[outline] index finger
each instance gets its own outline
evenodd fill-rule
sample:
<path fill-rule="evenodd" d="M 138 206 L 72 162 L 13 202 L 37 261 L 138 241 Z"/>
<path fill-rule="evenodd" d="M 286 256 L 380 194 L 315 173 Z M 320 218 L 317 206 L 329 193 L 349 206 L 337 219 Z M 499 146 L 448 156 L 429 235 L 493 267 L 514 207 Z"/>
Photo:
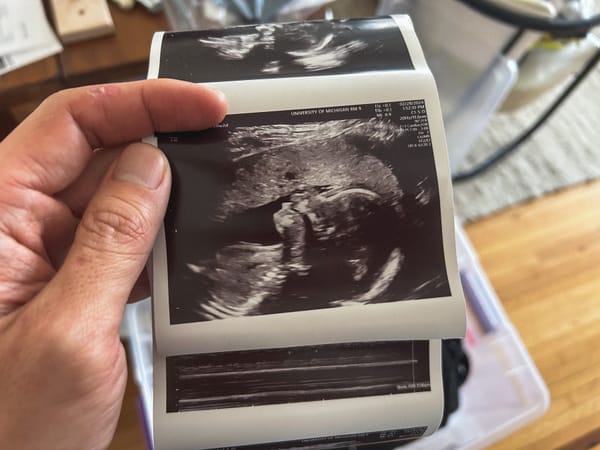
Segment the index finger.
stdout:
<path fill-rule="evenodd" d="M 10 179 L 12 183 L 51 195 L 64 189 L 77 178 L 90 159 L 94 148 L 111 147 L 137 140 L 154 132 L 197 130 L 213 126 L 223 119 L 226 112 L 226 101 L 221 93 L 192 83 L 165 79 L 158 79 L 125 83 L 89 86 L 66 90 L 51 96 L 0 144 L 0 167 L 10 169 Z"/>

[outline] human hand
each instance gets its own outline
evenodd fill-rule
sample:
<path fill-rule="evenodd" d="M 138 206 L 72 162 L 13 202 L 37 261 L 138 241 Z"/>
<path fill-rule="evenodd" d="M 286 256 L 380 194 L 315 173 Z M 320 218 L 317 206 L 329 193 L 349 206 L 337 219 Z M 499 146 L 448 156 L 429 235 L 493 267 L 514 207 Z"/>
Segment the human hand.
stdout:
<path fill-rule="evenodd" d="M 127 370 L 124 350 L 119 338 L 119 328 L 124 308 L 133 289 L 143 291 L 142 272 L 164 214 L 170 190 L 170 172 L 165 156 L 150 144 L 130 143 L 156 131 L 202 129 L 218 123 L 225 114 L 225 101 L 219 94 L 193 84 L 170 80 L 146 81 L 71 89 L 51 96 L 0 144 L 0 405 L 0 447 L 15 449 L 99 449 L 108 447 L 114 433 L 126 384 Z"/>

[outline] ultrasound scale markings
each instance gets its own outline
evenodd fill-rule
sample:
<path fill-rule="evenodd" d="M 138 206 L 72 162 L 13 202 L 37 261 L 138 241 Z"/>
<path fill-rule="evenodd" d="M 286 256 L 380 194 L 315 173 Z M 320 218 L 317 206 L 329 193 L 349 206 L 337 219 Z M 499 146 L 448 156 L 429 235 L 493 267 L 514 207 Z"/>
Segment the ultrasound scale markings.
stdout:
<path fill-rule="evenodd" d="M 241 351 L 199 355 L 183 355 L 167 358 L 168 371 L 167 382 L 170 387 L 169 401 L 167 412 L 236 408 L 253 406 L 323 401 L 337 399 L 397 395 L 431 390 L 427 354 L 428 342 L 384 341 L 367 343 L 327 344 L 316 346 Z"/>
<path fill-rule="evenodd" d="M 330 374 L 327 378 L 304 377 L 300 382 L 296 379 L 291 380 L 282 378 L 276 379 L 267 379 L 255 377 L 241 380 L 237 379 L 222 380 L 217 383 L 207 381 L 207 384 L 196 386 L 185 383 L 178 385 L 177 390 L 181 395 L 186 394 L 194 395 L 204 392 L 208 395 L 212 393 L 216 394 L 222 391 L 227 391 L 233 394 L 236 389 L 238 391 L 243 390 L 248 393 L 259 389 L 265 391 L 269 389 L 280 389 L 284 388 L 289 389 L 293 386 L 311 386 L 315 388 L 326 386 L 330 386 L 349 385 L 350 377 L 339 374 Z M 409 377 L 400 377 L 396 374 L 388 374 L 370 375 L 369 374 L 355 375 L 351 377 L 351 381 L 356 385 L 364 385 L 368 383 L 390 383 L 398 385 L 412 385 Z"/>
<path fill-rule="evenodd" d="M 234 376 L 240 376 L 254 374 L 279 373 L 304 371 L 327 370 L 335 369 L 366 368 L 386 367 L 412 364 L 413 366 L 419 363 L 417 359 L 408 360 L 385 362 L 338 364 L 323 365 L 317 366 L 311 366 L 282 368 L 250 369 L 235 371 L 188 374 L 181 374 L 177 377 L 181 380 L 203 378 L 207 377 Z M 413 371 L 413 380 L 414 378 L 414 369 Z"/>
<path fill-rule="evenodd" d="M 382 390 L 386 392 L 390 390 L 397 389 L 399 385 L 395 383 L 355 387 L 317 389 L 305 390 L 300 389 L 276 391 L 264 392 L 260 392 L 249 394 L 243 394 L 223 396 L 179 399 L 178 403 L 183 405 L 193 403 L 205 403 L 221 401 L 225 401 L 228 403 L 235 401 L 247 401 L 253 399 L 258 399 L 279 396 L 289 396 L 293 395 L 297 396 L 306 395 L 318 395 L 335 394 L 365 391 L 371 391 Z"/>

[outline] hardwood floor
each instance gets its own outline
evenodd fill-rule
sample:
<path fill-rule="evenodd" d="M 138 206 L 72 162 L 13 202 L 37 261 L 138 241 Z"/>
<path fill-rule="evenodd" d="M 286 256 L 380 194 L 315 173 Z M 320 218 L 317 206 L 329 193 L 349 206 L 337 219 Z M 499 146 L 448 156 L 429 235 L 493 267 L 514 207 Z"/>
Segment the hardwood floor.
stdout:
<path fill-rule="evenodd" d="M 600 448 L 600 182 L 595 182 L 548 196 L 469 225 L 466 229 L 478 253 L 481 262 L 508 314 L 517 329 L 550 390 L 551 407 L 545 416 L 495 445 L 494 449 L 550 449 L 559 447 L 572 450 Z"/>
<path fill-rule="evenodd" d="M 114 438 L 108 450 L 147 450 L 148 448 L 146 444 L 140 416 L 138 412 L 138 403 L 139 391 L 133 377 L 133 369 L 129 363 L 128 381 L 119 420 Z M 127 349 L 126 342 L 124 347 Z"/>
<path fill-rule="evenodd" d="M 551 407 L 545 416 L 494 445 L 492 449 L 600 449 L 600 180 L 536 200 L 469 225 L 466 229 L 478 253 L 479 257 L 507 312 L 520 334 L 549 388 L 551 395 Z M 145 448 L 138 423 L 135 402 L 137 390 L 130 379 L 122 416 L 111 450 L 141 450 Z"/>

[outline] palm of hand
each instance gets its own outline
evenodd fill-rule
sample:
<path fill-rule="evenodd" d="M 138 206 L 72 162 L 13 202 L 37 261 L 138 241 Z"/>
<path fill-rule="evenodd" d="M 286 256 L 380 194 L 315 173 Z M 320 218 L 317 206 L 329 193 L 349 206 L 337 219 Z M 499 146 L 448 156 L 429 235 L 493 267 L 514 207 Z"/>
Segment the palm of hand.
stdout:
<path fill-rule="evenodd" d="M 28 427 L 32 430 L 42 430 L 45 434 L 34 436 L 39 443 L 55 442 L 57 448 L 83 448 L 92 440 L 100 449 L 108 446 L 115 428 L 126 379 L 126 365 L 123 347 L 118 339 L 98 340 L 91 338 L 86 331 L 93 327 L 93 323 L 85 323 L 85 317 L 74 321 L 70 314 L 62 315 L 63 321 L 55 314 L 48 316 L 43 311 L 53 306 L 43 301 L 27 303 L 40 294 L 56 274 L 59 262 L 72 240 L 77 220 L 64 201 L 22 188 L 2 186 L 0 203 L 2 211 L 0 223 L 0 351 L 5 363 L 0 365 L 0 377 L 3 381 L 2 398 L 8 404 L 23 404 L 24 399 L 30 398 L 38 405 L 58 405 L 50 411 L 35 407 L 39 414 L 27 413 Z M 69 439 L 63 443 L 66 430 L 47 425 L 54 423 L 76 423 L 88 430 L 87 436 L 74 442 Z M 97 417 L 96 408 L 106 411 L 105 417 Z M 19 205 L 28 205 L 23 210 Z"/>

